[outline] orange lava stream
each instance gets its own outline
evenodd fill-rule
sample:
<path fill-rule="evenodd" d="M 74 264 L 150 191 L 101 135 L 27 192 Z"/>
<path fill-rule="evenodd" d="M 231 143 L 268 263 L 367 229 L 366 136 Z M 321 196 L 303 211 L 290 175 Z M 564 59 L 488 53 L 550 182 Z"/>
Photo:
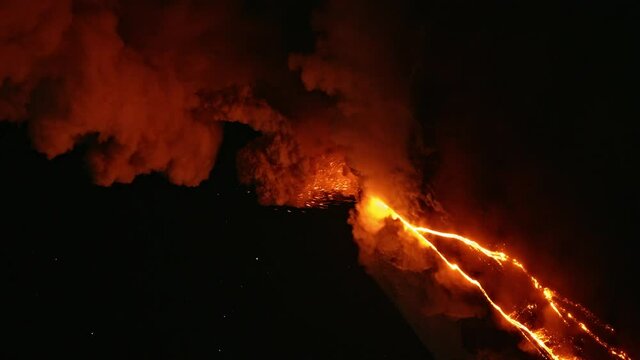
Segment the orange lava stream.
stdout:
<path fill-rule="evenodd" d="M 556 360 L 574 359 L 573 355 L 569 357 L 557 354 L 549 343 L 549 337 L 545 335 L 544 329 L 534 331 L 505 312 L 490 296 L 479 281 L 473 278 L 463 271 L 458 264 L 453 263 L 430 241 L 423 234 L 429 234 L 443 238 L 457 240 L 478 252 L 492 259 L 502 266 L 504 262 L 510 263 L 531 279 L 533 286 L 546 299 L 548 304 L 566 325 L 568 323 L 567 318 L 574 322 L 580 330 L 587 334 L 597 343 L 604 348 L 612 355 L 624 360 L 632 360 L 625 352 L 609 345 L 596 335 L 582 322 L 564 308 L 555 302 L 556 294 L 550 289 L 542 286 L 536 278 L 529 274 L 521 263 L 503 252 L 489 250 L 472 240 L 456 234 L 442 232 L 427 228 L 413 225 L 380 199 L 372 196 L 366 210 L 380 218 L 389 217 L 402 223 L 405 229 L 415 237 L 423 244 L 432 249 L 445 264 L 452 270 L 458 273 L 470 284 L 474 285 L 500 316 L 514 327 L 546 357 Z M 580 305 L 561 298 L 565 302 L 576 307 L 589 316 L 594 316 Z M 611 326 L 603 325 L 606 329 L 612 331 Z"/>

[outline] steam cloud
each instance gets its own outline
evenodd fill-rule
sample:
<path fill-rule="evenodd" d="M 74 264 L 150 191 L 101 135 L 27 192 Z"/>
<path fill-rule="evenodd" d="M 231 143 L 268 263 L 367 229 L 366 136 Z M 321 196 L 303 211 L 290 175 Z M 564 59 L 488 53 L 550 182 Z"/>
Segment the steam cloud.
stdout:
<path fill-rule="evenodd" d="M 240 181 L 255 185 L 261 204 L 300 206 L 322 206 L 334 199 L 357 196 L 362 192 L 373 192 L 409 214 L 427 209 L 441 211 L 436 202 L 425 199 L 421 173 L 412 156 L 424 156 L 429 151 L 421 142 L 421 130 L 414 118 L 411 89 L 420 53 L 413 45 L 421 33 L 410 17 L 416 5 L 382 1 L 328 1 L 316 10 L 311 23 L 317 39 L 313 53 L 288 53 L 280 40 L 281 30 L 268 19 L 247 11 L 239 1 L 173 1 L 59 0 L 39 1 L 5 0 L 0 7 L 0 71 L 0 119 L 27 125 L 35 148 L 50 158 L 66 153 L 82 142 L 89 145 L 88 161 L 97 185 L 132 182 L 138 175 L 159 171 L 177 185 L 196 186 L 210 175 L 222 138 L 222 121 L 242 122 L 263 134 L 238 154 Z M 482 310 L 463 302 L 454 292 L 440 290 L 432 281 L 447 282 L 436 275 L 428 281 L 418 275 L 434 266 L 425 259 L 410 258 L 400 242 L 384 241 L 390 236 L 399 237 L 398 232 L 373 234 L 363 230 L 356 211 L 351 218 L 364 266 L 401 305 L 408 318 L 438 314 L 461 317 L 482 315 Z M 287 97 L 285 105 L 256 94 L 259 83 L 275 87 L 304 87 L 304 94 Z M 433 324 L 413 324 L 431 336 L 435 331 L 423 329 Z M 456 335 L 450 335 L 451 347 L 461 347 Z"/>

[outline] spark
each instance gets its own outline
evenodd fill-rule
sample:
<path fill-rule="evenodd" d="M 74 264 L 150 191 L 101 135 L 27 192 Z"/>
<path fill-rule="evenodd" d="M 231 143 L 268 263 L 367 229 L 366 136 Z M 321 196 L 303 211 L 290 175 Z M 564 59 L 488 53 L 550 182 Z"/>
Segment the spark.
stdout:
<path fill-rule="evenodd" d="M 368 213 L 378 219 L 389 218 L 400 221 L 405 229 L 424 245 L 433 250 L 442 261 L 446 264 L 448 268 L 460 274 L 465 281 L 477 288 L 487 301 L 501 317 L 517 330 L 547 358 L 558 360 L 576 358 L 558 354 L 552 345 L 551 337 L 545 329 L 531 329 L 511 315 L 507 314 L 503 309 L 489 294 L 478 280 L 470 276 L 457 264 L 450 261 L 424 234 L 428 234 L 443 238 L 457 240 L 483 255 L 492 259 L 501 266 L 505 264 L 511 264 L 530 279 L 533 286 L 545 300 L 557 316 L 568 326 L 569 322 L 565 319 L 568 318 L 577 325 L 580 330 L 588 335 L 597 343 L 604 348 L 612 355 L 624 360 L 631 359 L 625 352 L 609 345 L 594 333 L 582 322 L 555 301 L 557 297 L 556 293 L 548 287 L 543 287 L 540 282 L 527 271 L 522 263 L 503 252 L 490 250 L 472 240 L 456 234 L 443 232 L 424 227 L 414 225 L 400 215 L 379 198 L 371 197 L 368 201 L 366 208 Z M 590 317 L 595 317 L 583 307 L 568 300 L 561 298 L 559 299 L 577 308 Z M 611 326 L 605 325 L 606 330 L 612 331 Z M 525 307 L 531 310 L 536 306 L 529 305 Z"/>

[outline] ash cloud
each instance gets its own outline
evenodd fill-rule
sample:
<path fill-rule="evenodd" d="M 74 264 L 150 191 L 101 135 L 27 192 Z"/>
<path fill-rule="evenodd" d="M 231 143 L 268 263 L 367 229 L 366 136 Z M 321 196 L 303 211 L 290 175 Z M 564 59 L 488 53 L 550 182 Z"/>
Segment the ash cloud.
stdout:
<path fill-rule="evenodd" d="M 361 191 L 373 191 L 398 201 L 407 201 L 395 194 L 415 194 L 419 192 L 420 176 L 409 156 L 411 150 L 425 151 L 411 142 L 420 139 L 420 128 L 413 117 L 410 93 L 413 67 L 417 57 L 408 46 L 399 48 L 398 44 L 412 44 L 417 30 L 405 17 L 410 7 L 382 2 L 374 4 L 363 1 L 327 1 L 315 13 L 311 21 L 317 36 L 314 52 L 307 54 L 294 53 L 288 57 L 289 69 L 298 74 L 305 89 L 312 94 L 320 94 L 325 97 L 324 109 L 316 109 L 316 113 L 300 112 L 291 115 L 291 131 L 280 132 L 269 141 L 248 149 L 241 154 L 241 179 L 258 184 L 263 203 L 317 206 L 314 196 L 303 196 L 308 200 L 300 201 L 300 191 L 296 190 L 302 179 L 313 179 L 305 182 L 343 196 L 356 196 Z M 334 168 L 329 177 L 317 170 L 328 167 Z M 323 186 L 324 182 L 340 185 L 335 188 Z"/>
<path fill-rule="evenodd" d="M 410 44 L 415 31 L 406 21 L 407 8 L 384 2 L 374 5 L 361 1 L 330 1 L 319 5 L 312 20 L 317 39 L 314 52 L 289 54 L 281 44 L 282 31 L 272 21 L 247 11 L 246 6 L 234 1 L 209 2 L 199 1 L 104 1 L 92 0 L 42 1 L 34 6 L 15 0 L 3 2 L 0 11 L 6 21 L 0 29 L 0 119 L 24 123 L 29 129 L 34 147 L 51 159 L 70 150 L 79 142 L 91 142 L 88 160 L 96 183 L 107 186 L 116 182 L 129 183 L 139 174 L 162 172 L 175 184 L 194 186 L 206 179 L 214 163 L 222 137 L 221 121 L 240 121 L 266 135 L 240 154 L 240 179 L 258 185 L 263 203 L 298 206 L 315 205 L 330 192 L 353 198 L 364 185 L 379 192 L 401 187 L 414 187 L 419 177 L 408 156 L 409 139 L 420 131 L 412 117 L 410 94 L 413 53 L 397 44 Z M 287 99 L 289 109 L 272 107 L 266 99 L 252 95 L 256 83 L 269 83 L 273 87 L 291 87 L 293 77 L 308 94 Z M 314 104 L 315 114 L 304 109 L 319 92 L 322 96 L 321 106 Z M 334 169 L 328 173 L 321 171 L 328 165 Z M 329 186 L 333 181 L 341 184 L 337 189 Z M 307 185 L 296 186 L 302 177 Z"/>
<path fill-rule="evenodd" d="M 414 193 L 417 188 L 416 180 L 419 176 L 409 157 L 411 135 L 420 131 L 413 117 L 410 92 L 415 55 L 410 52 L 417 31 L 405 17 L 411 6 L 394 4 L 387 2 L 345 1 L 331 1 L 316 15 L 314 23 L 319 35 L 314 53 L 310 55 L 293 55 L 288 59 L 291 69 L 299 71 L 302 81 L 309 91 L 322 91 L 336 100 L 332 140 L 346 150 L 348 164 L 357 170 L 364 187 L 390 196 L 390 191 L 409 193 Z"/>
<path fill-rule="evenodd" d="M 262 123 L 277 119 L 272 110 L 259 102 L 246 100 L 246 91 L 238 90 L 237 96 L 218 96 L 218 111 L 206 120 L 192 115 L 201 102 L 198 92 L 203 91 L 219 93 L 233 89 L 242 89 L 252 84 L 262 66 L 252 57 L 262 40 L 260 25 L 248 22 L 236 2 L 224 1 L 213 5 L 203 2 L 166 2 L 144 1 L 126 2 L 81 0 L 77 1 L 40 1 L 34 6 L 23 1 L 4 1 L 0 8 L 3 19 L 10 19 L 0 30 L 0 75 L 2 81 L 0 118 L 27 123 L 35 149 L 52 158 L 69 151 L 86 137 L 94 137 L 88 158 L 96 183 L 107 186 L 115 182 L 130 182 L 138 175 L 153 172 L 164 172 L 172 183 L 195 186 L 208 177 L 222 138 L 220 120 L 247 121 L 262 130 Z"/>
<path fill-rule="evenodd" d="M 337 198 L 356 197 L 363 187 L 390 193 L 416 193 L 420 177 L 409 157 L 409 145 L 420 131 L 412 116 L 410 88 L 415 57 L 409 45 L 416 32 L 406 17 L 410 7 L 383 2 L 374 5 L 363 1 L 329 1 L 319 5 L 310 21 L 317 38 L 312 53 L 289 53 L 282 44 L 283 30 L 268 17 L 248 11 L 247 6 L 234 1 L 207 2 L 203 1 L 108 1 L 90 0 L 42 1 L 34 6 L 15 0 L 0 4 L 0 12 L 7 21 L 0 28 L 0 119 L 22 123 L 29 129 L 34 147 L 51 159 L 69 151 L 80 142 L 89 142 L 88 162 L 96 183 L 107 186 L 117 182 L 128 183 L 141 173 L 162 172 L 175 184 L 195 186 L 208 177 L 222 139 L 221 121 L 235 121 L 247 124 L 264 135 L 239 154 L 239 176 L 243 182 L 257 185 L 262 204 L 317 206 Z M 266 83 L 273 87 L 301 88 L 303 93 L 284 99 L 285 106 L 272 106 L 268 93 L 260 97 L 253 94 L 257 84 Z"/>

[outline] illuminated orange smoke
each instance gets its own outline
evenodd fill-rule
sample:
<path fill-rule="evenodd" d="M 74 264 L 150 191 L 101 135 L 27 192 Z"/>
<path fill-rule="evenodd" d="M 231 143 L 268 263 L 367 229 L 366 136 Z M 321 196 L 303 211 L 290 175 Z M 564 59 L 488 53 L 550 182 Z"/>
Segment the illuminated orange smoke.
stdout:
<path fill-rule="evenodd" d="M 431 235 L 435 237 L 456 241 L 497 263 L 500 267 L 511 266 L 523 275 L 530 279 L 533 291 L 538 294 L 561 320 L 565 327 L 572 331 L 579 331 L 585 334 L 602 347 L 611 355 L 620 359 L 631 359 L 625 352 L 610 345 L 597 335 L 593 331 L 586 323 L 588 321 L 598 327 L 611 332 L 614 330 L 609 326 L 601 323 L 590 312 L 580 305 L 560 297 L 552 290 L 541 285 L 537 279 L 528 273 L 522 263 L 503 252 L 489 250 L 474 241 L 456 234 L 441 232 L 429 228 L 414 225 L 400 215 L 379 198 L 375 197 L 369 197 L 364 200 L 364 211 L 366 215 L 378 223 L 376 227 L 381 226 L 381 220 L 390 218 L 401 222 L 404 229 L 421 243 L 433 251 L 447 266 L 451 270 L 459 274 L 464 281 L 477 289 L 496 312 L 511 326 L 519 331 L 539 352 L 543 357 L 553 359 L 579 359 L 571 349 L 567 350 L 567 345 L 571 343 L 571 339 L 561 331 L 534 324 L 521 318 L 517 315 L 523 313 L 525 309 L 506 309 L 504 304 L 498 304 L 496 300 L 479 280 L 471 276 L 458 264 L 451 261 L 427 236 Z M 526 304 L 526 310 L 533 311 L 543 311 L 534 304 Z M 576 315 L 570 312 L 569 307 L 575 309 L 583 320 L 579 320 Z"/>

